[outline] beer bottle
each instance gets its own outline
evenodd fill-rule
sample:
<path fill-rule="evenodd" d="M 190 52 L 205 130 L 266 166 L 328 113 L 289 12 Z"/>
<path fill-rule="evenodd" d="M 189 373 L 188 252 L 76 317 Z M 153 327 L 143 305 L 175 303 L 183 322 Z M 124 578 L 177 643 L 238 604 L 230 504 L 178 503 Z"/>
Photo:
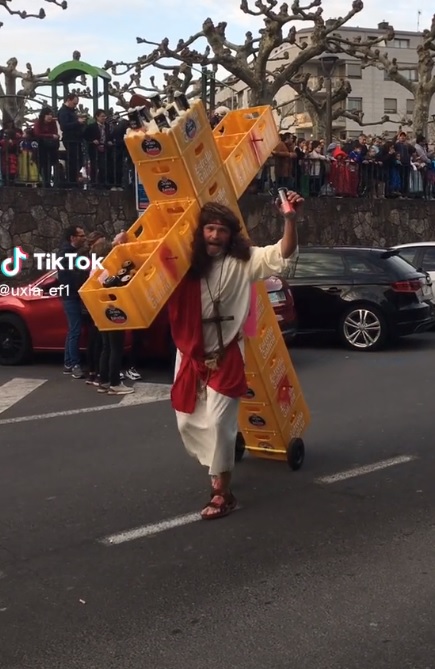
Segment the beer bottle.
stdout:
<path fill-rule="evenodd" d="M 190 104 L 185 94 L 179 91 L 177 91 L 174 95 L 174 101 L 177 108 L 180 114 L 181 115 L 182 115 L 187 112 L 190 108 Z"/>

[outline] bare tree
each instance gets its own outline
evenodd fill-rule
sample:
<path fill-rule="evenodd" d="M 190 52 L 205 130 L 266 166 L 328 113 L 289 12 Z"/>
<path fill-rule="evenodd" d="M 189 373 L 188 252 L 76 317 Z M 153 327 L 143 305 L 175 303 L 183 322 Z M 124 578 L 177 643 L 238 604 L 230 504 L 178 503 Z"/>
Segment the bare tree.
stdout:
<path fill-rule="evenodd" d="M 306 110 L 312 119 L 313 125 L 312 135 L 317 138 L 326 137 L 326 121 L 327 107 L 326 96 L 320 97 L 319 94 L 324 87 L 324 77 L 318 77 L 311 87 L 309 82 L 313 79 L 309 73 L 297 74 L 289 83 L 292 87 L 304 101 Z M 391 119 L 385 114 L 380 120 L 368 121 L 364 121 L 364 112 L 356 110 L 347 110 L 343 105 L 352 90 L 350 82 L 346 79 L 340 78 L 336 83 L 332 91 L 331 105 L 332 109 L 332 121 L 342 118 L 350 119 L 362 127 L 382 124 L 387 122 Z"/>
<path fill-rule="evenodd" d="M 403 71 L 411 69 L 409 65 L 399 65 L 396 58 L 389 58 L 387 51 L 383 53 L 379 47 L 394 39 L 395 33 L 393 26 L 389 26 L 385 34 L 374 40 L 366 41 L 357 38 L 353 40 L 347 39 L 338 34 L 331 36 L 329 43 L 330 51 L 344 52 L 361 61 L 363 68 L 370 67 L 375 67 L 386 72 L 391 80 L 407 89 L 414 96 L 414 106 L 412 124 L 415 134 L 425 134 L 427 126 L 431 100 L 435 93 L 435 14 L 430 29 L 423 32 L 420 43 L 416 48 L 418 59 L 416 80 L 412 81 L 403 75 Z"/>
<path fill-rule="evenodd" d="M 26 72 L 18 70 L 18 62 L 16 58 L 10 58 L 5 65 L 0 65 L 0 72 L 4 77 L 4 85 L 0 84 L 0 106 L 3 118 L 3 122 L 13 120 L 17 126 L 21 126 L 27 110 L 26 105 L 28 101 L 34 99 L 36 95 L 36 90 L 39 86 L 48 84 L 48 69 L 44 72 L 35 74 L 30 63 L 26 63 Z M 18 82 L 22 83 L 20 89 Z"/>
<path fill-rule="evenodd" d="M 14 16 L 18 16 L 22 19 L 32 18 L 43 19 L 47 16 L 46 15 L 44 8 L 40 8 L 38 13 L 34 14 L 29 13 L 24 10 L 16 9 L 12 9 L 12 4 L 13 0 L 0 0 L 0 8 L 3 8 L 9 14 Z M 59 7 L 64 10 L 67 9 L 67 0 L 40 0 L 43 2 L 53 4 Z M 4 25 L 1 21 L 0 23 L 0 28 Z"/>
<path fill-rule="evenodd" d="M 299 0 L 294 0 L 290 10 L 288 4 L 284 3 L 276 10 L 277 0 L 256 0 L 255 4 L 256 10 L 249 7 L 248 0 L 241 0 L 240 9 L 246 14 L 263 18 L 264 26 L 255 38 L 251 32 L 247 32 L 244 44 L 238 45 L 229 41 L 226 36 L 227 22 L 221 22 L 216 26 L 209 17 L 204 21 L 202 29 L 186 40 L 180 39 L 175 47 L 170 47 L 168 38 L 164 38 L 160 43 L 137 37 L 138 44 L 146 44 L 155 48 L 150 53 L 142 55 L 135 63 L 120 62 L 114 63 L 109 61 L 105 67 L 115 74 L 126 74 L 131 72 L 132 81 L 137 87 L 141 86 L 141 77 L 144 70 L 150 66 L 170 71 L 177 77 L 182 74 L 185 79 L 177 83 L 183 91 L 189 83 L 189 69 L 182 71 L 181 67 L 210 66 L 216 71 L 219 66 L 225 69 L 238 80 L 243 81 L 250 90 L 250 105 L 273 104 L 276 93 L 292 79 L 309 60 L 322 54 L 327 48 L 330 35 L 337 30 L 363 9 L 363 0 L 353 0 L 352 7 L 345 16 L 325 22 L 322 16 L 321 0 L 312 0 L 305 6 L 301 6 Z M 283 67 L 273 70 L 273 62 L 284 58 L 270 58 L 275 49 L 284 44 L 294 45 L 296 41 L 296 29 L 293 23 L 300 21 L 313 26 L 309 45 L 299 51 L 294 59 Z M 192 47 L 199 39 L 205 39 L 207 44 L 202 53 Z M 174 64 L 165 64 L 165 61 L 177 61 L 181 63 L 179 71 L 173 72 Z M 173 87 L 168 80 L 166 88 Z M 150 90 L 146 86 L 139 90 Z"/>

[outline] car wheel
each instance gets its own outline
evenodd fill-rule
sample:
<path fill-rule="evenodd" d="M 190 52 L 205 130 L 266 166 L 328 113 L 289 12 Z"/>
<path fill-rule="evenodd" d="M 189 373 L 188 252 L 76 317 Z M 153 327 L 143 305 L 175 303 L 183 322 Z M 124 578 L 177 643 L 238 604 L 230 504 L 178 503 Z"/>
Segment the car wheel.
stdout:
<path fill-rule="evenodd" d="M 362 351 L 371 351 L 378 350 L 385 346 L 388 336 L 388 330 L 387 323 L 380 309 L 372 305 L 363 303 L 350 305 L 343 314 L 340 321 L 339 330 L 340 338 L 347 347 L 353 350 Z"/>
<path fill-rule="evenodd" d="M 8 365 L 10 366 L 23 364 L 28 361 L 31 355 L 32 349 L 30 336 L 26 326 L 22 319 L 14 314 L 0 314 L 0 365 Z"/>

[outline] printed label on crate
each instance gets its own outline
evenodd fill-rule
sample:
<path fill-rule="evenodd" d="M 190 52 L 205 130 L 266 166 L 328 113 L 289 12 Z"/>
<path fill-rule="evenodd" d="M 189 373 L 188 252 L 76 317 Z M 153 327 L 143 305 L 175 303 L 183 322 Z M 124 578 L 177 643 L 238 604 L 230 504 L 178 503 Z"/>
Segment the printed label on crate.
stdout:
<path fill-rule="evenodd" d="M 269 326 L 266 331 L 266 332 L 258 346 L 259 351 L 261 354 L 264 360 L 266 360 L 270 354 L 277 343 L 277 341 L 274 330 L 273 326 Z"/>
<path fill-rule="evenodd" d="M 213 174 L 217 171 L 218 167 L 216 163 L 214 153 L 209 149 L 205 151 L 205 152 L 202 158 L 195 162 L 194 167 L 195 172 L 199 183 L 204 184 L 207 180 L 211 178 Z"/>
<path fill-rule="evenodd" d="M 283 358 L 280 358 L 275 366 L 272 370 L 269 376 L 269 379 L 273 389 L 275 390 L 278 388 L 279 384 L 283 382 L 284 378 L 286 378 L 286 367 Z"/>
<path fill-rule="evenodd" d="M 257 314 L 257 324 L 263 315 L 265 310 L 265 307 L 263 298 L 261 294 L 257 293 L 257 306 L 256 310 Z"/>
<path fill-rule="evenodd" d="M 250 424 L 256 427 L 262 427 L 266 426 L 266 421 L 260 416 L 255 414 L 250 416 L 248 420 Z"/>
<path fill-rule="evenodd" d="M 119 324 L 124 324 L 127 320 L 127 315 L 120 309 L 116 307 L 110 307 L 106 309 L 105 314 L 108 320 L 114 323 Z"/>
<path fill-rule="evenodd" d="M 162 151 L 162 146 L 157 140 L 148 138 L 142 142 L 142 150 L 148 155 L 155 157 L 159 155 Z"/>
<path fill-rule="evenodd" d="M 183 138 L 185 142 L 191 142 L 202 129 L 201 124 L 198 113 L 195 111 L 190 114 L 190 115 L 183 127 Z"/>
<path fill-rule="evenodd" d="M 158 273 L 152 281 L 152 285 L 147 284 L 145 287 L 145 293 L 147 298 L 152 306 L 152 308 L 156 310 L 161 307 L 167 300 L 173 290 L 174 286 L 173 284 L 169 282 L 164 272 Z"/>
<path fill-rule="evenodd" d="M 303 412 L 300 412 L 294 422 L 292 423 L 291 428 L 290 437 L 299 437 L 302 433 L 306 426 L 305 422 L 305 418 Z"/>
<path fill-rule="evenodd" d="M 177 190 L 177 186 L 175 182 L 169 179 L 164 178 L 160 179 L 157 185 L 159 191 L 163 194 L 168 196 L 172 196 L 176 194 Z"/>

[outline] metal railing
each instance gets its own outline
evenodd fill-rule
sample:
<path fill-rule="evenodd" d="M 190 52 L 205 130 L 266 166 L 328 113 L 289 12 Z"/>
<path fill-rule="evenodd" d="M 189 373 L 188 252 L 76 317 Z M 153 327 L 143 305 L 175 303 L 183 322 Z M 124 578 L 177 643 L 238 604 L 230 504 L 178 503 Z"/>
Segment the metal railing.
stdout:
<path fill-rule="evenodd" d="M 250 192 L 268 192 L 271 187 L 276 185 L 298 190 L 305 198 L 320 197 L 412 197 L 433 199 L 435 195 L 435 164 L 424 165 L 416 164 L 404 165 L 389 156 L 384 160 L 369 160 L 358 163 L 342 158 L 337 160 L 309 158 L 287 160 L 285 164 L 285 177 L 278 173 L 275 164 L 275 159 L 271 156 L 251 185 Z M 134 183 L 134 167 L 123 141 L 103 145 L 84 142 L 64 142 L 60 145 L 41 142 L 23 140 L 16 143 L 0 139 L 0 186 L 20 186 L 50 188 L 76 188 L 123 189 Z"/>

